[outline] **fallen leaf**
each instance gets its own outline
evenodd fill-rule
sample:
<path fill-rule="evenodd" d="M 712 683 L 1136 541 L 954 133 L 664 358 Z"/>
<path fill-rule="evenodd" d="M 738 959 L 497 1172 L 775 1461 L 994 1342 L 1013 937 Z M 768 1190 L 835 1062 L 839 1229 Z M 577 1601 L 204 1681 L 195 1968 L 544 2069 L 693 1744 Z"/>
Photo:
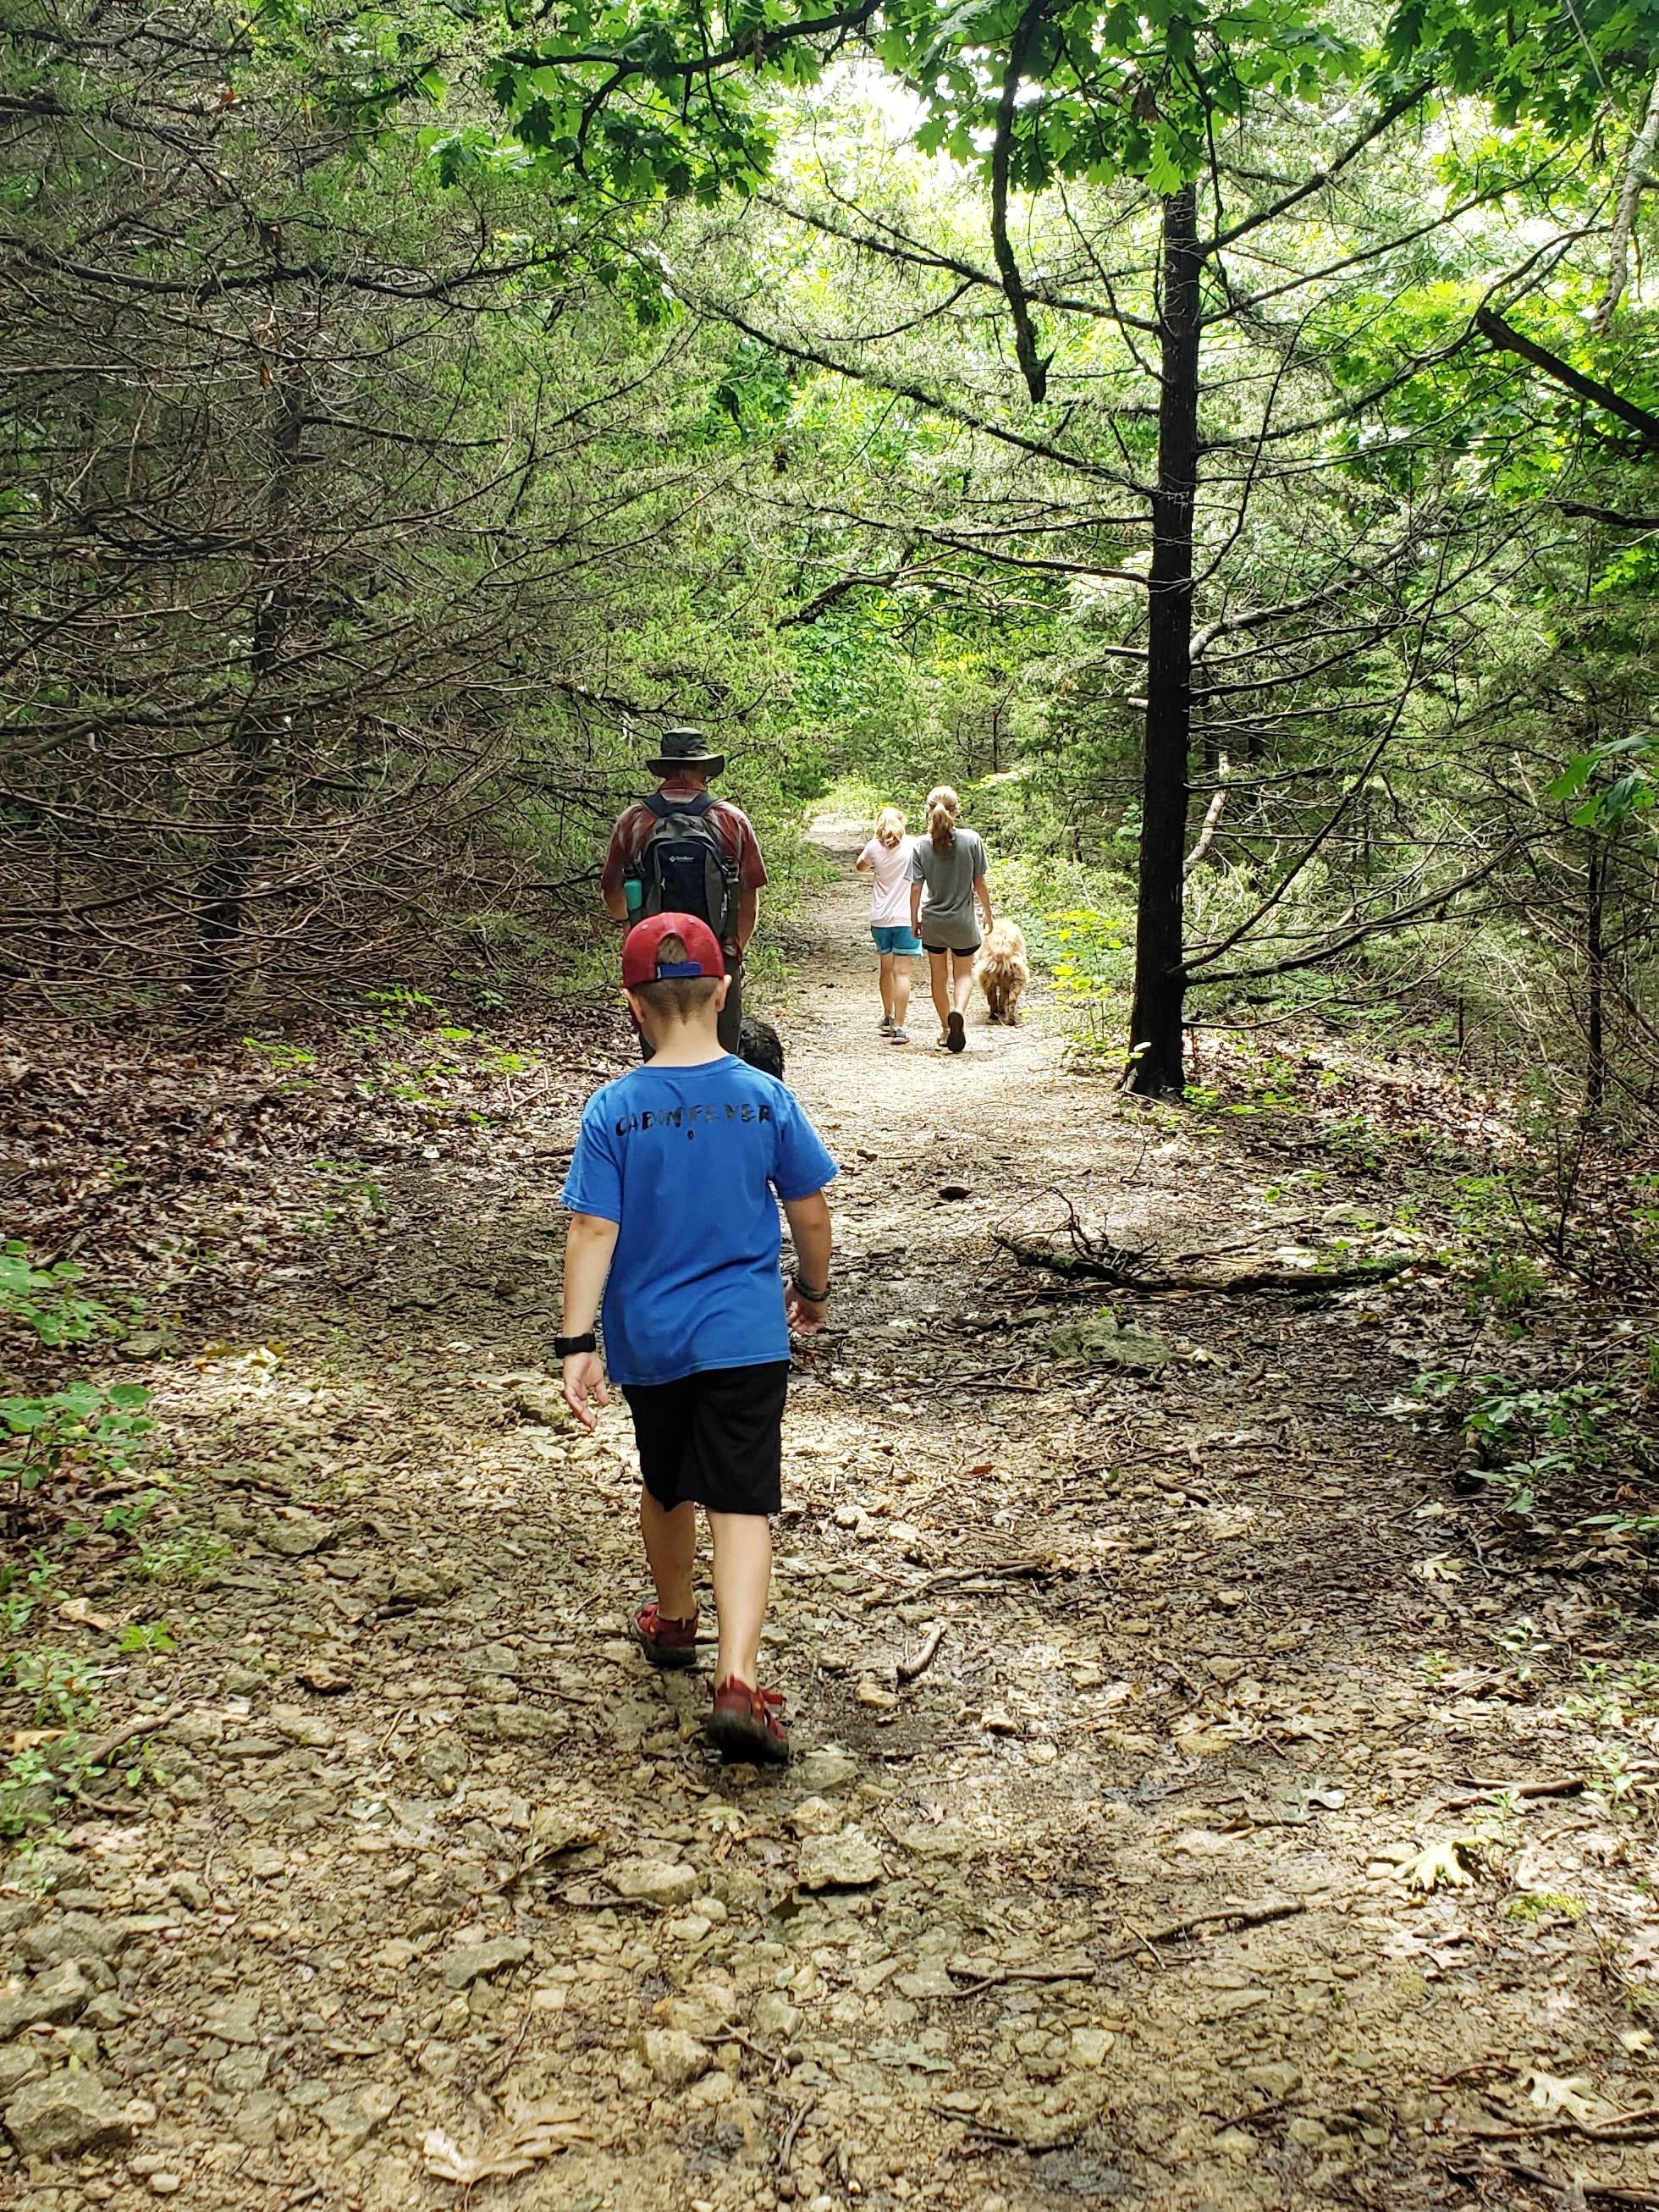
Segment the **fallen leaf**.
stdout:
<path fill-rule="evenodd" d="M 515 2097 L 510 2100 L 500 2122 L 473 2150 L 465 2150 L 445 2130 L 434 2128 L 423 2138 L 422 2151 L 429 2173 L 467 2189 L 484 2179 L 517 2177 L 537 2163 L 558 2154 L 574 2142 L 592 2140 L 592 2130 L 580 2124 L 580 2115 L 550 2103 L 527 2104 Z"/>
<path fill-rule="evenodd" d="M 1413 1571 L 1427 1583 L 1453 1583 L 1461 1578 L 1464 1571 L 1464 1563 L 1443 1554 L 1431 1556 L 1414 1564 Z"/>
<path fill-rule="evenodd" d="M 1407 1885 L 1427 1893 L 1442 1887 L 1469 1886 L 1473 1878 L 1466 1863 L 1469 1845 L 1468 1838 L 1461 1838 L 1425 1846 L 1402 1869 Z"/>
<path fill-rule="evenodd" d="M 1586 2076 L 1557 2077 L 1534 2069 L 1521 2076 L 1521 2087 L 1526 2090 L 1529 2101 L 1545 2114 L 1559 2114 L 1581 2124 L 1592 2124 L 1601 2108 L 1589 2080 Z"/>
<path fill-rule="evenodd" d="M 77 1625 L 86 1626 L 105 1634 L 115 1633 L 115 1624 L 109 1619 L 95 1611 L 85 1597 L 74 1597 L 63 1601 L 57 1608 L 60 1617 Z"/>

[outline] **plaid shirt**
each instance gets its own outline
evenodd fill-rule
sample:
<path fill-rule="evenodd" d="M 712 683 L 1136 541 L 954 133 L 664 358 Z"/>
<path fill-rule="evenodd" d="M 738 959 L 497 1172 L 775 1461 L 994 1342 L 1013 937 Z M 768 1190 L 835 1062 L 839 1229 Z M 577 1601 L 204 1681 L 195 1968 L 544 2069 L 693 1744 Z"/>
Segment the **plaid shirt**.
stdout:
<path fill-rule="evenodd" d="M 751 824 L 741 809 L 724 799 L 715 799 L 702 819 L 727 858 L 737 866 L 740 887 L 745 892 L 759 890 L 768 882 L 768 875 Z M 644 804 L 636 802 L 623 811 L 615 825 L 601 879 L 601 892 L 611 895 L 620 890 L 627 870 L 639 860 L 658 819 Z M 659 794 L 672 802 L 696 799 L 702 787 L 672 779 L 659 785 Z"/>

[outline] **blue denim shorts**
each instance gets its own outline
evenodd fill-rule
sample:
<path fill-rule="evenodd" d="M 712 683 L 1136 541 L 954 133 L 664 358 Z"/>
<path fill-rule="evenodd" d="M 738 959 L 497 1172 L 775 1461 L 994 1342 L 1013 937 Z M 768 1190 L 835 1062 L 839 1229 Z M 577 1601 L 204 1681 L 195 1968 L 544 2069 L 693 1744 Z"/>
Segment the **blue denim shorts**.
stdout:
<path fill-rule="evenodd" d="M 910 956 L 920 953 L 922 949 L 921 942 L 907 925 L 895 926 L 872 926 L 871 933 L 879 953 Z"/>

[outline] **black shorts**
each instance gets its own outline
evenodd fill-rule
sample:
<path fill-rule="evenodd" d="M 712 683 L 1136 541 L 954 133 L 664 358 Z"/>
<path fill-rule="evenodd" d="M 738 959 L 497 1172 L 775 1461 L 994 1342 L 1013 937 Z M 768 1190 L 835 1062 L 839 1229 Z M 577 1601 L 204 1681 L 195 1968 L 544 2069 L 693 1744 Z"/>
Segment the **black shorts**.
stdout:
<path fill-rule="evenodd" d="M 939 946 L 928 944 L 923 939 L 923 949 L 929 954 L 940 957 L 951 953 L 957 959 L 972 958 L 981 948 L 981 940 L 976 940 L 972 947 L 964 948 Z"/>
<path fill-rule="evenodd" d="M 622 1387 L 631 1413 L 645 1488 L 668 1510 L 690 1500 L 714 1511 L 774 1516 L 781 1510 L 781 1429 L 790 1363 L 785 1360 L 740 1367 L 708 1370 L 661 1385 Z"/>

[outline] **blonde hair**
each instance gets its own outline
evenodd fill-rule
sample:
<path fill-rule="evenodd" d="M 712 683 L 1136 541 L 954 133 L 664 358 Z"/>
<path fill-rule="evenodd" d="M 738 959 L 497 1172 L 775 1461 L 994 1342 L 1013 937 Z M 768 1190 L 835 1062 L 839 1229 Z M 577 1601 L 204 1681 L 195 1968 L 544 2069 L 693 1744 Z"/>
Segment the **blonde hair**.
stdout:
<path fill-rule="evenodd" d="M 955 841 L 955 825 L 961 811 L 960 797 L 951 787 L 939 786 L 929 793 L 927 804 L 930 839 L 935 850 L 942 853 L 950 850 Z"/>
<path fill-rule="evenodd" d="M 887 805 L 881 810 L 876 820 L 874 834 L 877 840 L 888 850 L 894 850 L 902 841 L 907 828 L 906 816 L 897 806 Z"/>

